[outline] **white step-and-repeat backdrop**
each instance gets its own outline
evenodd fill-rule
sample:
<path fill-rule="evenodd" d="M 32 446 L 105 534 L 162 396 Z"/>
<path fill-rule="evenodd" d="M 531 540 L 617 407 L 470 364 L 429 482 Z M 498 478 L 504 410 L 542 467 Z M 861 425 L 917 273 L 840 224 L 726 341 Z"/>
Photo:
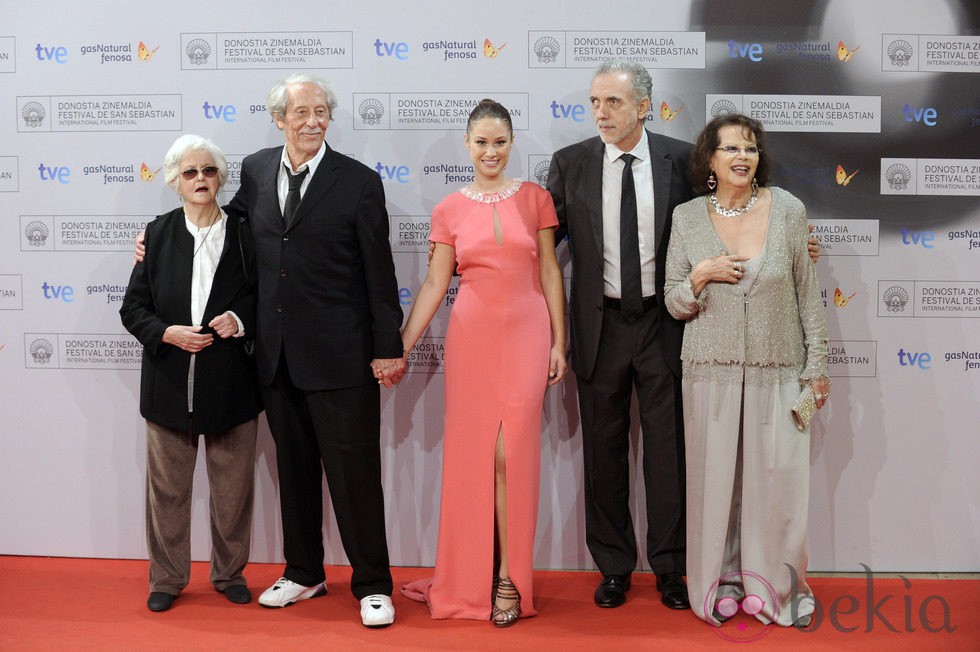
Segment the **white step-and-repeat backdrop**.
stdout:
<path fill-rule="evenodd" d="M 140 349 L 122 327 L 117 313 L 132 263 L 132 238 L 149 219 L 178 205 L 159 173 L 167 146 L 182 132 L 206 135 L 226 150 L 232 170 L 225 197 L 235 191 L 240 160 L 251 151 L 283 142 L 265 108 L 266 91 L 276 79 L 294 70 L 313 70 L 330 79 L 341 101 L 327 134 L 331 146 L 374 167 L 385 182 L 401 299 L 407 315 L 424 273 L 428 215 L 440 198 L 468 182 L 472 171 L 462 140 L 466 114 L 480 97 L 496 97 L 512 111 L 517 132 L 509 172 L 543 184 L 553 150 L 594 134 L 587 93 L 593 67 L 610 55 L 635 59 L 650 69 L 655 85 L 648 129 L 691 141 L 712 114 L 737 108 L 766 124 L 777 166 L 774 181 L 803 199 L 824 246 L 819 268 L 829 325 L 834 398 L 812 431 L 811 570 L 834 570 L 975 571 L 980 569 L 980 445 L 980 41 L 977 4 L 966 0 L 853 0 L 748 2 L 541 0 L 379 2 L 205 3 L 60 2 L 29 4 L 0 0 L 0 415 L 0 554 L 143 558 L 145 435 L 137 407 Z M 452 288 L 399 387 L 383 394 L 383 451 L 391 559 L 395 565 L 432 565 L 437 531 L 443 401 L 442 350 Z M 542 432 L 542 487 L 536 563 L 541 568 L 590 568 L 583 528 L 580 427 L 572 379 L 547 393 Z M 263 421 L 259 446 L 253 561 L 281 560 L 274 448 Z M 194 505 L 194 557 L 208 558 L 206 478 L 199 467 Z M 329 563 L 345 563 L 331 515 L 325 525 Z"/>

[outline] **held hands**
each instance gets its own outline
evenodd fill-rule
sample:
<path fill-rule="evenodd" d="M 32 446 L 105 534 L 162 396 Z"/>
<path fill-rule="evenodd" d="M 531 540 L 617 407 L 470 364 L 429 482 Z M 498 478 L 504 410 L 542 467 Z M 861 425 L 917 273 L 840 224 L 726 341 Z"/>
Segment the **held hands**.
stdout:
<path fill-rule="evenodd" d="M 404 374 L 406 369 L 406 362 L 404 357 L 399 358 L 383 359 L 373 359 L 370 366 L 371 366 L 374 376 L 377 380 L 379 385 L 383 385 L 387 388 L 391 388 L 399 382 Z"/>
<path fill-rule="evenodd" d="M 549 371 L 548 385 L 552 386 L 557 384 L 563 380 L 567 372 L 567 363 L 563 347 L 552 347 L 550 354 Z"/>
<path fill-rule="evenodd" d="M 238 323 L 229 311 L 226 312 L 216 317 L 209 322 L 208 326 L 213 329 L 222 338 L 228 338 L 237 334 L 239 329 Z"/>
<path fill-rule="evenodd" d="M 190 353 L 197 353 L 213 343 L 213 336 L 210 334 L 200 334 L 201 326 L 193 326 L 171 325 L 165 330 L 162 340 L 165 343 L 170 344 Z"/>

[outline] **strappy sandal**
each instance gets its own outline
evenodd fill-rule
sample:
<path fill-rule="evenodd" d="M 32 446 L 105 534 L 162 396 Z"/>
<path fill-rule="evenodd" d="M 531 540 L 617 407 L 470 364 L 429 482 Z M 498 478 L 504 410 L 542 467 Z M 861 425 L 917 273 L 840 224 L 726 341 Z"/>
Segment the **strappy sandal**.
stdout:
<path fill-rule="evenodd" d="M 494 625 L 501 628 L 511 626 L 517 623 L 520 618 L 521 612 L 521 597 L 512 581 L 508 578 L 501 578 L 497 588 L 496 598 L 504 600 L 515 600 L 515 603 L 510 607 L 506 609 L 501 609 L 494 603 L 491 614 L 491 619 Z"/>

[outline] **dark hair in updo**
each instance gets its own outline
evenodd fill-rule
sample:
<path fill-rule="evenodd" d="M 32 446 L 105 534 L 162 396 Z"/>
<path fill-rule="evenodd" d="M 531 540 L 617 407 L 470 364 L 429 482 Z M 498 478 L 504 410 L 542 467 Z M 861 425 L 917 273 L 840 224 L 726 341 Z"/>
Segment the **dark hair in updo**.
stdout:
<path fill-rule="evenodd" d="M 513 129 L 511 117 L 508 111 L 503 105 L 493 99 L 484 98 L 473 109 L 468 118 L 466 129 L 467 134 L 469 134 L 474 123 L 485 118 L 499 119 L 506 124 L 511 135 L 513 135 Z"/>

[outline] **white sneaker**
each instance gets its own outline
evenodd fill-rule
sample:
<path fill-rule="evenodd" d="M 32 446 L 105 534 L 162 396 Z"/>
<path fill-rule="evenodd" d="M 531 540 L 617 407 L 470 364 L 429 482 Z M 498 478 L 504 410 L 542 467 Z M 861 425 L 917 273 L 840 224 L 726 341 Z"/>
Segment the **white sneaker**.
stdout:
<path fill-rule="evenodd" d="M 288 606 L 299 601 L 324 595 L 327 591 L 325 582 L 309 587 L 301 585 L 282 577 L 262 593 L 258 601 L 262 606 L 275 608 Z"/>
<path fill-rule="evenodd" d="M 385 627 L 392 624 L 395 618 L 395 611 L 390 596 L 379 594 L 374 594 L 361 599 L 361 616 L 363 625 L 372 628 Z"/>

